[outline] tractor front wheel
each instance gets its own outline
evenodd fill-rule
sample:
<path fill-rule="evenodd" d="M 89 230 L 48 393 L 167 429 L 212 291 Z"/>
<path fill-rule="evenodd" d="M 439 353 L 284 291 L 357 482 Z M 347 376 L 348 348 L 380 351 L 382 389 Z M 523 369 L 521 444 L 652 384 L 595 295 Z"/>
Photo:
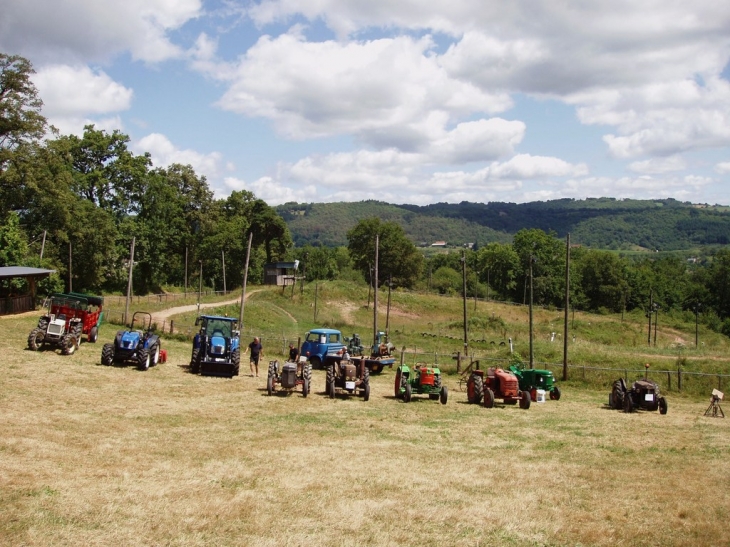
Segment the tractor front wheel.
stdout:
<path fill-rule="evenodd" d="M 658 402 L 660 415 L 664 415 L 667 414 L 668 408 L 668 406 L 665 398 L 664 397 L 660 397 Z"/>
<path fill-rule="evenodd" d="M 197 375 L 200 371 L 200 358 L 199 349 L 193 349 L 190 363 L 190 372 Z"/>
<path fill-rule="evenodd" d="M 77 341 L 76 337 L 72 334 L 67 334 L 61 339 L 62 355 L 72 355 L 77 348 Z"/>
<path fill-rule="evenodd" d="M 403 400 L 407 403 L 411 401 L 412 393 L 412 389 L 410 383 L 406 383 L 405 387 L 405 391 L 404 395 Z"/>
<path fill-rule="evenodd" d="M 150 368 L 151 358 L 149 351 L 145 349 L 140 349 L 137 353 L 137 366 L 138 370 L 142 371 L 146 371 Z"/>
<path fill-rule="evenodd" d="M 273 375 L 269 374 L 267 378 L 267 393 L 270 397 L 273 393 L 274 385 L 274 379 Z"/>
<path fill-rule="evenodd" d="M 236 348 L 232 353 L 231 358 L 231 362 L 233 366 L 233 376 L 238 376 L 240 371 L 240 348 Z"/>
<path fill-rule="evenodd" d="M 94 343 L 97 341 L 98 337 L 98 329 L 95 325 L 90 331 L 87 339 L 90 343 Z"/>
<path fill-rule="evenodd" d="M 440 397 L 440 401 L 442 405 L 446 405 L 448 398 L 448 390 L 446 386 L 441 387 Z"/>
<path fill-rule="evenodd" d="M 329 397 L 334 400 L 336 392 L 335 381 L 334 377 L 332 377 L 332 378 L 328 384 L 329 388 L 328 389 Z"/>
<path fill-rule="evenodd" d="M 45 338 L 45 331 L 40 328 L 35 328 L 30 332 L 28 339 L 28 348 L 33 351 L 37 351 L 41 349 L 43 342 Z"/>
<path fill-rule="evenodd" d="M 366 383 L 364 388 L 363 395 L 363 399 L 366 403 L 369 400 L 370 396 L 370 387 L 369 383 Z"/>
<path fill-rule="evenodd" d="M 106 343 L 103 347 L 101 354 L 101 365 L 109 366 L 113 364 L 114 356 L 114 344 L 110 343 Z"/>
<path fill-rule="evenodd" d="M 553 400 L 560 400 L 561 394 L 561 392 L 558 386 L 554 386 L 552 390 L 550 392 L 550 399 Z"/>
<path fill-rule="evenodd" d="M 302 384 L 302 393 L 304 398 L 306 398 L 309 392 L 309 382 L 308 378 L 305 377 Z"/>
<path fill-rule="evenodd" d="M 494 407 L 495 397 L 493 391 L 488 386 L 484 391 L 483 396 L 484 394 L 484 407 L 487 408 L 492 408 Z"/>
<path fill-rule="evenodd" d="M 628 393 L 624 396 L 623 405 L 623 410 L 625 413 L 629 413 L 633 412 L 633 401 L 630 395 Z"/>
<path fill-rule="evenodd" d="M 332 366 L 327 367 L 326 378 L 325 391 L 327 395 L 335 396 L 330 393 L 332 385 L 334 385 L 334 371 Z"/>

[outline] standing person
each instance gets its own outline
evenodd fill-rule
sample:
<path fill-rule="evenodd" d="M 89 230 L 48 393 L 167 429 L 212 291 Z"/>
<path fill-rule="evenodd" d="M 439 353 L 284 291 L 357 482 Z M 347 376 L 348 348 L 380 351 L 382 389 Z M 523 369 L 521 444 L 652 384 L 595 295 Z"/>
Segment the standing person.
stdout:
<path fill-rule="evenodd" d="M 260 357 L 263 355 L 263 349 L 259 337 L 255 337 L 252 342 L 248 346 L 248 351 L 250 351 L 250 362 L 251 376 L 253 377 L 255 371 L 255 376 L 258 377 L 258 365 Z"/>

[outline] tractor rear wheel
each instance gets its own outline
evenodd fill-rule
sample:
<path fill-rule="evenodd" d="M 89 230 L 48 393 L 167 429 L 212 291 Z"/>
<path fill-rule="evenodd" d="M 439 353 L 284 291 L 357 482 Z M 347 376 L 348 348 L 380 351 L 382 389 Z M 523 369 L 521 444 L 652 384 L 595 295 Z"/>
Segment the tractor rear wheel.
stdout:
<path fill-rule="evenodd" d="M 308 364 L 302 364 L 303 368 L 304 368 L 303 373 L 304 379 L 307 380 L 310 390 L 311 392 L 312 378 L 312 369 L 311 364 L 306 363 Z"/>
<path fill-rule="evenodd" d="M 62 354 L 65 355 L 72 355 L 77 348 L 77 338 L 72 334 L 70 333 L 63 336 L 61 340 Z"/>
<path fill-rule="evenodd" d="M 550 392 L 550 399 L 553 400 L 560 400 L 561 394 L 561 392 L 558 386 L 554 386 L 552 390 Z"/>
<path fill-rule="evenodd" d="M 190 363 L 190 372 L 197 375 L 200 371 L 200 356 L 199 349 L 193 349 Z"/>
<path fill-rule="evenodd" d="M 233 376 L 238 376 L 240 371 L 240 348 L 236 348 L 232 353 L 231 358 L 231 362 L 233 366 Z"/>
<path fill-rule="evenodd" d="M 526 410 L 530 408 L 531 402 L 532 399 L 529 391 L 524 391 L 520 399 L 520 408 Z"/>
<path fill-rule="evenodd" d="M 113 364 L 114 356 L 114 343 L 105 343 L 102 349 L 101 356 L 101 365 L 109 366 Z"/>
<path fill-rule="evenodd" d="M 630 395 L 627 393 L 624 398 L 623 403 L 623 410 L 625 413 L 629 413 L 633 412 L 633 401 Z"/>
<path fill-rule="evenodd" d="M 147 349 L 140 349 L 137 353 L 137 366 L 138 370 L 142 371 L 146 371 L 149 369 L 151 361 L 151 355 Z"/>
<path fill-rule="evenodd" d="M 484 407 L 487 408 L 492 408 L 494 407 L 495 397 L 493 391 L 488 387 L 484 389 Z"/>
<path fill-rule="evenodd" d="M 331 395 L 332 397 L 335 396 L 329 392 L 331 392 L 331 388 L 334 384 L 334 373 L 333 366 L 331 365 L 327 368 L 326 377 L 325 391 L 327 395 Z"/>
<path fill-rule="evenodd" d="M 335 384 L 335 380 L 333 376 L 332 378 L 328 384 L 329 388 L 328 387 L 329 396 L 331 399 L 335 398 L 336 389 Z"/>
<path fill-rule="evenodd" d="M 95 325 L 90 331 L 88 336 L 87 338 L 90 343 L 94 343 L 97 341 L 98 337 L 98 329 Z"/>
<path fill-rule="evenodd" d="M 43 342 L 45 338 L 45 331 L 40 328 L 34 328 L 30 333 L 28 339 L 28 348 L 33 351 L 39 351 L 43 345 Z"/>
<path fill-rule="evenodd" d="M 472 374 L 469 379 L 467 386 L 467 392 L 468 402 L 474 404 L 478 404 L 482 400 L 484 388 L 483 384 L 483 380 L 481 376 L 474 374 Z"/>
<path fill-rule="evenodd" d="M 440 397 L 440 401 L 442 405 L 446 405 L 448 398 L 448 390 L 446 386 L 441 387 Z"/>
<path fill-rule="evenodd" d="M 364 388 L 363 395 L 363 399 L 366 403 L 369 400 L 370 396 L 370 384 L 368 383 L 366 383 Z"/>
<path fill-rule="evenodd" d="M 612 396 L 613 408 L 619 410 L 623 408 L 624 404 L 624 399 L 625 395 L 620 380 L 616 380 L 613 385 L 612 392 Z"/>
<path fill-rule="evenodd" d="M 156 343 L 151 350 L 151 366 L 155 366 L 159 363 L 160 355 L 160 346 L 158 341 L 157 345 Z"/>
<path fill-rule="evenodd" d="M 660 415 L 661 414 L 663 415 L 667 414 L 668 408 L 668 406 L 665 398 L 664 397 L 660 397 L 658 402 Z"/>
<path fill-rule="evenodd" d="M 412 393 L 412 389 L 410 383 L 406 383 L 405 387 L 405 391 L 404 395 L 403 400 L 407 403 L 411 401 Z"/>

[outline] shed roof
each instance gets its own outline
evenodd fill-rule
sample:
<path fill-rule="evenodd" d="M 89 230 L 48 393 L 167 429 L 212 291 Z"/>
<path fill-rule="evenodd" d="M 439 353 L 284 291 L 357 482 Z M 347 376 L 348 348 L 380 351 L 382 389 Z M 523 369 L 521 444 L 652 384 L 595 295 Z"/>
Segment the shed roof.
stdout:
<path fill-rule="evenodd" d="M 23 277 L 25 278 L 30 277 L 45 277 L 56 272 L 56 270 L 52 270 L 37 268 L 18 266 L 8 266 L 6 267 L 0 267 L 0 279 L 8 278 Z"/>

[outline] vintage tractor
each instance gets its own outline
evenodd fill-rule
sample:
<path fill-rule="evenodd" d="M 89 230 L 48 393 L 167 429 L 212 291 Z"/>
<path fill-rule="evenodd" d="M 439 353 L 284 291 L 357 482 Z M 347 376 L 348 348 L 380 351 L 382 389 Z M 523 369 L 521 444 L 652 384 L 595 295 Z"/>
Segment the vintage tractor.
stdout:
<path fill-rule="evenodd" d="M 467 397 L 469 403 L 477 404 L 483 401 L 485 408 L 493 408 L 496 398 L 503 399 L 504 404 L 515 404 L 519 402 L 520 408 L 529 410 L 532 398 L 529 391 L 520 391 L 518 379 L 513 372 L 499 368 L 488 368 L 486 372 L 479 369 L 478 361 L 476 367 L 472 372 L 467 383 Z"/>
<path fill-rule="evenodd" d="M 267 385 L 267 392 L 270 397 L 277 389 L 277 384 L 282 391 L 291 392 L 301 385 L 302 394 L 305 399 L 311 390 L 312 366 L 304 359 L 299 362 L 285 362 L 279 371 L 279 362 L 275 360 L 269 362 Z"/>
<path fill-rule="evenodd" d="M 28 337 L 28 349 L 35 351 L 40 350 L 45 345 L 61 349 L 63 355 L 71 355 L 79 346 L 83 335 L 87 335 L 88 342 L 95 343 L 98 337 L 98 329 L 103 317 L 103 297 L 73 293 L 55 293 L 49 298 L 48 312 L 39 319 L 37 327 L 32 330 Z"/>
<path fill-rule="evenodd" d="M 620 378 L 613 383 L 612 390 L 609 394 L 609 408 L 622 410 L 627 413 L 631 413 L 635 410 L 642 409 L 652 411 L 659 410 L 660 414 L 665 415 L 668 410 L 668 405 L 664 397 L 660 396 L 660 390 L 659 385 L 655 382 L 647 379 L 635 381 L 632 386 L 628 388 L 623 378 Z"/>
<path fill-rule="evenodd" d="M 338 391 L 351 395 L 358 395 L 362 396 L 364 401 L 368 401 L 370 394 L 369 372 L 364 359 L 353 361 L 348 359 L 328 360 L 326 379 L 325 392 L 333 399 Z"/>
<path fill-rule="evenodd" d="M 448 391 L 447 387 L 442 385 L 441 373 L 439 368 L 435 367 L 431 367 L 425 365 L 416 365 L 412 371 L 407 365 L 402 365 L 397 368 L 395 379 L 395 398 L 401 398 L 406 402 L 410 402 L 413 394 L 428 394 L 430 400 L 440 400 L 441 404 L 446 404 L 448 397 Z"/>
<path fill-rule="evenodd" d="M 559 400 L 561 396 L 561 392 L 558 386 L 554 384 L 555 380 L 552 372 L 548 370 L 526 368 L 522 362 L 510 364 L 509 369 L 518 379 L 519 386 L 522 391 L 529 391 L 533 401 L 537 401 L 537 391 L 542 390 L 549 395 L 549 398 L 553 400 Z"/>
<path fill-rule="evenodd" d="M 240 361 L 240 334 L 237 328 L 237 320 L 229 317 L 201 315 L 196 320 L 195 325 L 201 328 L 194 338 L 190 364 L 190 371 L 195 374 L 232 377 L 239 375 Z"/>
<path fill-rule="evenodd" d="M 391 368 L 396 360 L 392 356 L 395 346 L 387 340 L 387 336 L 385 332 L 378 332 L 373 345 L 368 348 L 362 345 L 362 341 L 359 335 L 355 333 L 352 337 L 343 337 L 347 344 L 347 350 L 350 355 L 354 357 L 359 357 L 366 360 L 366 365 L 373 374 L 380 373 L 386 366 Z"/>
<path fill-rule="evenodd" d="M 159 336 L 152 332 L 152 317 L 150 313 L 144 312 L 134 312 L 129 330 L 121 330 L 117 332 L 114 342 L 104 344 L 101 354 L 101 363 L 107 366 L 117 363 L 134 363 L 139 370 L 145 371 L 161 362 L 166 361 L 166 352 L 162 350 Z M 135 331 L 135 323 L 140 327 Z"/>

